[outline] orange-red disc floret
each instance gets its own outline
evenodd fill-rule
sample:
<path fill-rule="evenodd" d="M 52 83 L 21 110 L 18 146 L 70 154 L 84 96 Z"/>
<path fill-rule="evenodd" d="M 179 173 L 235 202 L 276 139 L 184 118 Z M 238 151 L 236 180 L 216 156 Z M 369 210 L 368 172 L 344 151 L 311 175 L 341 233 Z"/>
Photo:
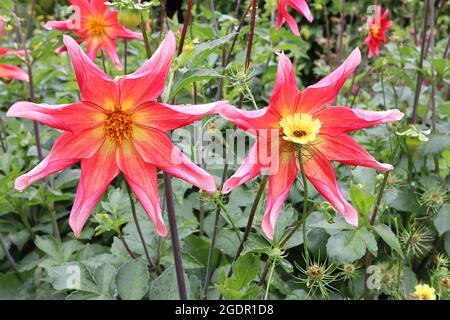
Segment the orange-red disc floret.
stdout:
<path fill-rule="evenodd" d="M 104 131 L 107 137 L 113 140 L 118 143 L 122 143 L 125 140 L 131 138 L 132 134 L 132 125 L 133 123 L 130 115 L 122 111 L 115 111 L 107 115 L 108 117 L 105 121 L 104 127 Z"/>

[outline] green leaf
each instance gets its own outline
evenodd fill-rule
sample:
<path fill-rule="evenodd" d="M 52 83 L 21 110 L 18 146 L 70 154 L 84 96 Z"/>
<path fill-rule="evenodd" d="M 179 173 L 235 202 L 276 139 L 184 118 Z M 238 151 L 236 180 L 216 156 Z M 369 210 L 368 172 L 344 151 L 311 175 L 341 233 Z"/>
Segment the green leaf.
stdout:
<path fill-rule="evenodd" d="M 376 197 L 375 195 L 368 195 L 361 190 L 363 189 L 353 183 L 350 188 L 350 195 L 352 202 L 356 207 L 358 211 L 358 212 L 362 213 L 366 218 L 369 214 Z"/>
<path fill-rule="evenodd" d="M 445 204 L 439 211 L 433 221 L 436 228 L 436 229 L 441 236 L 445 233 L 450 230 L 450 206 L 449 204 Z"/>
<path fill-rule="evenodd" d="M 116 283 L 118 292 L 121 298 L 125 300 L 139 300 L 143 298 L 148 291 L 148 285 L 150 278 L 147 266 L 142 260 L 136 260 L 134 261 L 130 261 L 125 264 L 120 268 L 118 273 L 116 277 Z"/>
<path fill-rule="evenodd" d="M 179 300 L 179 296 L 176 275 L 174 266 L 172 265 L 162 272 L 160 276 L 153 280 L 150 287 L 149 296 L 150 300 Z M 185 275 L 185 279 L 188 298 L 190 297 L 190 285 L 189 280 Z"/>
<path fill-rule="evenodd" d="M 330 258 L 334 259 L 343 264 L 352 262 L 363 257 L 367 249 L 376 255 L 377 251 L 377 246 L 376 241 L 372 233 L 368 231 L 365 227 L 359 229 L 349 230 L 340 232 L 333 235 L 328 239 L 327 246 L 327 252 Z"/>
<path fill-rule="evenodd" d="M 54 260 L 58 262 L 64 262 L 63 256 L 62 255 L 61 248 L 59 243 L 54 237 L 50 236 L 38 236 L 35 240 L 35 245 Z"/>
<path fill-rule="evenodd" d="M 363 191 L 369 194 L 373 193 L 376 183 L 376 172 L 374 169 L 362 167 L 358 167 L 352 170 L 352 174 L 356 183 L 361 185 Z"/>
<path fill-rule="evenodd" d="M 394 250 L 403 258 L 403 254 L 400 243 L 397 237 L 387 225 L 382 224 L 378 224 L 374 226 L 373 227 L 373 228 L 380 237 Z"/>
<path fill-rule="evenodd" d="M 199 65 L 205 62 L 206 58 L 212 53 L 216 50 L 215 49 L 221 46 L 229 41 L 234 35 L 234 33 L 230 33 L 224 37 L 219 39 L 214 40 L 205 42 L 195 47 L 194 53 L 192 58 L 191 60 L 190 67 L 198 66 Z"/>
<path fill-rule="evenodd" d="M 444 244 L 445 250 L 448 256 L 450 256 L 450 231 L 449 231 L 444 234 Z"/>
<path fill-rule="evenodd" d="M 210 69 L 201 69 L 191 69 L 184 72 L 180 71 L 177 76 L 177 78 L 174 85 L 174 89 L 172 91 L 172 97 L 176 95 L 183 89 L 189 86 L 194 82 L 196 82 L 218 78 L 223 77 L 216 70 Z"/>
<path fill-rule="evenodd" d="M 239 257 L 236 261 L 232 266 L 236 281 L 237 286 L 239 290 L 241 289 L 253 280 L 258 274 L 260 265 L 258 257 L 254 254 L 248 253 L 243 256 Z"/>

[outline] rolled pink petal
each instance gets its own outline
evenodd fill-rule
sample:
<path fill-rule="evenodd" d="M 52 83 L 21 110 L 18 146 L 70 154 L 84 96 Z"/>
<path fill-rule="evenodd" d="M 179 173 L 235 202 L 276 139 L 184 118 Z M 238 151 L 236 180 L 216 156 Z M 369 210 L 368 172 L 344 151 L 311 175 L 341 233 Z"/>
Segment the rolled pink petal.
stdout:
<path fill-rule="evenodd" d="M 384 111 L 372 111 L 355 109 L 339 106 L 324 109 L 314 114 L 314 117 L 320 120 L 322 125 L 320 132 L 327 135 L 337 136 L 343 133 L 355 131 L 368 127 L 400 120 L 403 118 L 404 114 L 396 109 Z"/>

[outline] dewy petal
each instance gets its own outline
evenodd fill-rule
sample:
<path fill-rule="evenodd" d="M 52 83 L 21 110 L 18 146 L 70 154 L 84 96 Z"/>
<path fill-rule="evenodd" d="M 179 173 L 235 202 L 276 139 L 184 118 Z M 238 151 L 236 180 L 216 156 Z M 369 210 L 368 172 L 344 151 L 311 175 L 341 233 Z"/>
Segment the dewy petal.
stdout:
<path fill-rule="evenodd" d="M 27 72 L 16 66 L 13 66 L 5 64 L 0 64 L 0 78 L 13 80 L 14 79 L 28 82 L 29 81 L 29 77 Z"/>
<path fill-rule="evenodd" d="M 217 110 L 221 116 L 228 120 L 241 129 L 247 131 L 258 131 L 262 129 L 275 129 L 279 128 L 279 121 L 281 120 L 281 116 L 273 109 L 268 107 L 258 110 L 246 111 L 227 104 L 222 104 L 217 107 Z"/>
<path fill-rule="evenodd" d="M 393 166 L 389 164 L 380 163 L 373 157 L 361 146 L 349 136 L 345 134 L 333 137 L 324 135 L 320 137 L 320 142 L 314 146 L 329 160 L 333 160 L 351 166 L 363 166 L 377 169 L 383 171 L 388 171 L 393 169 Z"/>
<path fill-rule="evenodd" d="M 56 129 L 73 132 L 71 133 L 76 134 L 88 129 L 99 127 L 106 118 L 105 113 L 99 108 L 81 102 L 65 105 L 55 105 L 37 104 L 24 101 L 15 103 L 7 112 L 7 116 L 12 117 L 20 117 L 34 120 Z"/>
<path fill-rule="evenodd" d="M 158 192 L 157 175 L 155 166 L 145 163 L 141 158 L 133 145 L 129 142 L 126 142 L 118 147 L 117 154 L 117 162 L 120 169 L 124 175 L 131 188 L 137 197 L 148 216 L 154 224 L 158 235 L 165 237 L 167 234 L 167 230 L 164 223 L 160 207 L 160 198 Z"/>
<path fill-rule="evenodd" d="M 78 162 L 82 159 L 93 157 L 103 143 L 105 139 L 100 129 L 93 129 L 84 132 L 81 134 L 76 136 L 68 132 L 63 133 L 58 139 L 47 157 L 33 169 L 29 172 L 17 178 L 15 182 L 15 188 L 18 190 L 22 190 L 36 181 L 44 178 L 54 173 L 62 170 Z"/>
<path fill-rule="evenodd" d="M 288 2 L 291 7 L 298 11 L 310 22 L 314 21 L 313 20 L 313 17 L 310 10 L 308 5 L 305 0 L 289 0 Z"/>
<path fill-rule="evenodd" d="M 274 90 L 270 99 L 269 108 L 273 109 L 280 114 L 281 118 L 282 117 L 295 113 L 296 101 L 299 97 L 300 92 L 297 86 L 294 69 L 292 63 L 288 57 L 283 53 L 279 53 L 279 61 L 275 85 Z"/>
<path fill-rule="evenodd" d="M 316 149 L 311 151 L 313 156 L 305 159 L 304 168 L 305 166 L 305 174 L 307 178 L 317 190 L 344 218 L 348 223 L 354 226 L 358 226 L 358 213 L 346 200 L 341 191 L 335 176 L 334 170 L 330 163 L 326 158 L 319 150 Z M 314 149 L 314 147 L 310 148 Z"/>
<path fill-rule="evenodd" d="M 271 170 L 269 180 L 268 194 L 266 203 L 266 207 L 262 223 L 262 229 L 269 239 L 273 239 L 276 221 L 281 210 L 283 204 L 286 199 L 298 172 L 299 168 L 296 156 L 296 152 L 280 152 L 280 158 L 279 165 L 275 170 Z"/>
<path fill-rule="evenodd" d="M 88 159 L 81 159 L 81 174 L 79 183 L 69 220 L 69 224 L 75 235 L 78 237 L 90 214 L 101 197 L 106 190 L 113 179 L 120 173 L 116 161 L 116 148 L 114 144 L 107 139 L 94 156 Z"/>
<path fill-rule="evenodd" d="M 144 104 L 133 110 L 133 122 L 141 126 L 156 128 L 162 131 L 170 131 L 190 124 L 209 114 L 214 113 L 217 105 L 222 103 L 215 103 L 200 105 L 170 105 L 157 102 L 150 102 Z"/>
<path fill-rule="evenodd" d="M 348 57 L 340 67 L 314 85 L 308 87 L 302 91 L 300 100 L 298 105 L 297 112 L 308 113 L 313 113 L 319 110 L 326 105 L 334 102 L 339 91 L 349 76 L 351 75 L 361 62 L 361 55 L 360 51 L 357 47 Z"/>
<path fill-rule="evenodd" d="M 169 32 L 158 49 L 154 54 L 142 67 L 132 74 L 124 76 L 120 80 L 120 85 L 123 99 L 121 104 L 124 109 L 128 109 L 142 104 L 146 102 L 153 101 L 162 94 L 165 84 L 168 72 L 169 72 L 172 60 L 176 47 L 176 40 L 173 32 Z"/>
<path fill-rule="evenodd" d="M 262 165 L 260 159 L 260 149 L 264 147 L 263 142 L 260 138 L 252 147 L 247 156 L 239 168 L 224 184 L 222 189 L 222 193 L 226 194 L 230 192 L 234 189 L 243 184 L 251 180 L 257 176 L 260 175 L 263 170 L 265 170 L 267 166 Z"/>
<path fill-rule="evenodd" d="M 344 133 L 359 130 L 368 127 L 380 124 L 401 120 L 405 114 L 396 109 L 385 111 L 373 111 L 347 108 L 342 106 L 336 106 L 334 107 L 326 108 L 314 114 L 314 118 L 320 119 L 322 125 L 320 131 L 323 134 L 334 136 Z"/>
<path fill-rule="evenodd" d="M 112 80 L 89 59 L 75 40 L 68 36 L 64 35 L 64 41 L 75 70 L 76 75 L 83 101 L 89 101 L 107 110 L 114 110 L 119 104 L 119 88 L 117 83 Z"/>
<path fill-rule="evenodd" d="M 216 183 L 213 177 L 186 157 L 169 139 L 167 135 L 159 130 L 147 128 L 141 128 L 136 126 L 133 131 L 133 143 L 139 154 L 145 162 L 156 166 L 162 170 L 169 173 L 174 176 L 186 181 L 208 192 L 216 192 Z"/>

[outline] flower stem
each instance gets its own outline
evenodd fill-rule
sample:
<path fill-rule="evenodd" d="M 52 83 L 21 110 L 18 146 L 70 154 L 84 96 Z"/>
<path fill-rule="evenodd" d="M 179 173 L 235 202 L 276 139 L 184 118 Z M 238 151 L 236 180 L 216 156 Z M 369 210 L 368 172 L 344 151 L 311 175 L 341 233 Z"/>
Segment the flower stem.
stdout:
<path fill-rule="evenodd" d="M 124 39 L 124 54 L 123 52 L 124 56 L 124 75 L 128 74 L 127 73 L 128 61 L 128 40 L 126 39 Z"/>
<path fill-rule="evenodd" d="M 214 252 L 218 226 L 220 219 L 222 206 L 218 205 L 216 211 L 216 213 L 213 228 L 213 233 L 211 239 L 211 245 L 209 249 L 207 263 L 206 272 L 203 290 L 203 299 L 207 301 L 208 295 L 208 291 L 209 283 L 211 279 L 211 275 L 213 255 Z M 222 175 L 222 179 L 221 190 L 225 181 L 228 169 L 228 163 L 225 163 Z"/>
<path fill-rule="evenodd" d="M 251 1 L 248 6 L 246 8 L 240 20 L 240 22 L 233 39 L 229 50 L 225 57 L 224 62 L 222 68 L 222 76 L 219 81 L 216 97 L 216 100 L 220 100 L 222 96 L 222 93 L 224 81 L 224 77 L 226 69 L 231 58 L 232 53 L 236 44 L 238 37 L 243 26 L 245 21 L 245 19 L 250 10 L 252 6 L 252 5 Z"/>
<path fill-rule="evenodd" d="M 57 221 L 57 217 L 55 207 L 53 202 L 49 200 L 48 207 L 51 216 L 52 224 L 52 228 L 53 234 L 58 241 L 61 241 L 60 233 Z"/>
<path fill-rule="evenodd" d="M 346 6 L 346 2 L 347 1 L 343 0 L 341 2 L 341 6 L 340 25 L 339 44 L 338 52 L 338 56 L 337 63 L 339 63 L 341 61 L 343 48 L 343 37 L 345 29 L 345 24 Z"/>
<path fill-rule="evenodd" d="M 178 55 L 180 55 L 183 51 L 184 44 L 187 31 L 189 24 L 190 21 L 192 8 L 193 4 L 193 0 L 188 0 L 186 11 L 186 15 L 183 26 L 182 32 L 178 49 Z"/>
<path fill-rule="evenodd" d="M 423 66 L 423 62 L 425 55 L 426 40 L 427 28 L 429 13 L 429 0 L 425 0 L 424 9 L 425 12 L 423 24 L 422 37 L 421 49 L 420 56 L 418 64 L 417 79 L 415 92 L 413 105 L 412 112 L 412 122 L 413 124 L 417 122 L 418 115 L 417 112 L 422 85 L 423 75 L 421 71 Z"/>
<path fill-rule="evenodd" d="M 264 300 L 266 300 L 268 299 L 268 295 L 271 282 L 276 263 L 276 262 L 275 258 L 272 262 L 270 269 L 268 283 L 266 287 L 264 298 Z"/>
<path fill-rule="evenodd" d="M 4 252 L 6 257 L 15 273 L 19 273 L 17 266 L 17 265 L 14 259 L 11 255 L 1 234 L 0 232 L 0 246 Z"/>
<path fill-rule="evenodd" d="M 137 231 L 142 244 L 145 256 L 151 269 L 156 270 L 156 268 L 151 259 L 146 245 L 145 240 L 142 233 L 138 219 L 134 200 L 132 196 L 132 192 L 130 187 L 128 183 L 127 184 L 126 179 L 124 179 L 126 185 L 126 189 L 128 194 L 131 207 L 132 215 L 136 228 Z"/>
<path fill-rule="evenodd" d="M 18 39 L 25 53 L 25 60 L 27 67 L 27 71 L 29 79 L 29 99 L 31 102 L 35 102 L 35 92 L 33 78 L 33 73 L 31 59 L 29 53 L 27 49 L 26 40 L 22 32 L 21 24 L 20 20 L 18 16 L 18 5 L 16 0 L 15 3 L 15 8 L 16 14 L 13 13 L 16 22 Z M 33 126 L 36 145 L 38 158 L 40 163 L 43 159 L 42 148 L 38 123 L 35 121 L 33 121 Z"/>
<path fill-rule="evenodd" d="M 187 300 L 187 296 L 183 265 L 181 254 L 180 244 L 178 235 L 174 203 L 172 186 L 171 181 L 171 176 L 164 172 L 164 180 L 166 201 L 167 205 L 168 217 L 170 229 L 175 266 L 178 288 L 180 300 Z"/>
<path fill-rule="evenodd" d="M 269 177 L 267 174 L 263 179 L 258 190 L 252 206 L 251 209 L 245 230 L 237 251 L 233 259 L 233 262 L 235 262 L 242 252 L 246 241 L 247 241 L 249 235 L 252 228 L 253 222 L 260 200 L 261 199 L 266 185 Z M 231 267 L 228 273 L 228 278 L 231 277 L 233 271 Z"/>
<path fill-rule="evenodd" d="M 299 218 L 297 223 L 291 230 L 287 235 L 278 245 L 281 249 L 290 239 L 293 236 L 300 226 L 303 226 L 303 242 L 305 254 L 305 258 L 309 258 L 309 254 L 307 249 L 306 228 L 306 221 L 309 214 L 308 211 L 308 185 L 305 173 L 303 158 L 301 154 L 302 150 L 300 148 L 299 153 L 299 158 L 298 156 L 303 186 L 304 190 L 303 211 L 302 216 Z"/>
<path fill-rule="evenodd" d="M 135 259 L 136 257 L 132 252 L 129 247 L 128 244 L 125 239 L 121 230 L 118 230 L 118 237 L 121 241 L 123 244 L 125 249 L 132 259 Z"/>
<path fill-rule="evenodd" d="M 256 22 L 257 0 L 252 0 L 252 12 L 251 19 L 250 30 L 247 49 L 246 55 L 245 66 L 245 72 L 247 72 L 250 65 L 251 59 L 251 55 L 253 46 L 254 34 L 256 23 Z M 241 107 L 243 102 L 244 97 L 244 93 L 241 93 L 239 102 L 238 106 Z"/>
<path fill-rule="evenodd" d="M 1 147 L 4 153 L 8 152 L 7 151 L 6 139 L 5 141 L 2 134 L 5 133 L 5 140 L 6 138 L 6 130 L 4 125 L 3 120 L 0 115 L 0 141 Z"/>
<path fill-rule="evenodd" d="M 375 224 L 382 198 L 387 185 L 387 182 L 389 177 L 390 171 L 384 173 L 382 182 L 378 192 L 374 208 L 369 220 L 369 225 L 372 226 Z M 370 300 L 368 284 L 368 279 L 370 275 L 367 271 L 372 262 L 372 254 L 368 250 L 366 251 L 365 260 L 364 273 L 365 277 L 364 288 L 364 300 Z M 392 154 L 391 162 L 393 162 L 396 157 L 398 150 L 398 143 Z"/>
<path fill-rule="evenodd" d="M 150 42 L 147 33 L 147 26 L 144 20 L 143 14 L 141 11 L 141 23 L 140 21 L 141 32 L 143 36 L 144 43 L 146 51 L 147 58 L 150 58 L 152 54 L 152 52 L 150 46 Z"/>

